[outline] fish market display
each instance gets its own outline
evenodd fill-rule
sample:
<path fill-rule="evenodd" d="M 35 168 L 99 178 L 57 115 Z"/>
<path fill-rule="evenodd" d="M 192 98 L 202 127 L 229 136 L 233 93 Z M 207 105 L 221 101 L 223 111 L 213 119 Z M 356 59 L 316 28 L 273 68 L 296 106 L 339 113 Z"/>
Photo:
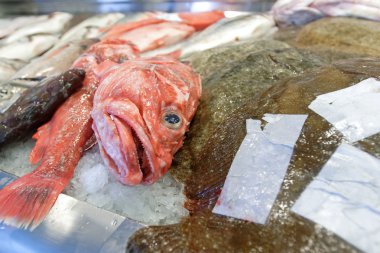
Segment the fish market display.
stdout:
<path fill-rule="evenodd" d="M 49 15 L 47 19 L 39 22 L 30 24 L 22 27 L 11 34 L 2 40 L 1 41 L 2 44 L 8 44 L 33 35 L 40 34 L 53 34 L 51 35 L 60 34 L 64 30 L 73 16 L 71 14 L 59 12 L 56 12 Z"/>
<path fill-rule="evenodd" d="M 191 26 L 177 22 L 170 22 L 162 20 L 154 19 L 145 19 L 143 20 L 125 24 L 120 24 L 113 27 L 102 37 L 105 39 L 110 39 L 115 38 L 122 39 L 128 41 L 133 41 L 138 48 L 140 52 L 143 52 L 154 49 L 164 46 L 169 45 L 182 40 L 190 35 L 195 32 L 195 29 Z"/>
<path fill-rule="evenodd" d="M 262 92 L 276 81 L 303 73 L 306 70 L 310 68 L 323 65 L 323 61 L 316 56 L 290 48 L 287 44 L 276 41 L 266 40 L 267 41 L 248 42 L 249 46 L 240 46 L 243 57 L 235 61 L 228 66 L 224 66 L 224 69 L 218 68 L 215 69 L 213 75 L 209 74 L 208 78 L 203 80 L 203 93 L 198 110 L 186 139 L 186 145 L 176 154 L 171 171 L 172 175 L 181 182 L 186 182 L 188 178 L 197 167 L 194 163 L 199 160 L 199 158 L 203 152 L 208 139 L 224 120 L 247 101 L 253 100 Z M 192 199 L 196 198 L 196 188 L 208 177 L 204 177 L 200 181 L 193 185 L 188 185 L 185 190 L 188 198 Z M 227 47 L 222 51 L 213 56 L 222 59 L 229 58 L 229 54 L 234 55 L 233 47 Z M 188 209 L 197 208 L 188 206 Z M 194 64 L 196 70 L 199 67 Z M 244 53 L 244 49 L 249 50 Z M 202 53 L 198 57 L 203 57 Z M 209 59 L 212 63 L 213 58 Z"/>
<path fill-rule="evenodd" d="M 6 81 L 7 80 L 13 76 L 16 72 L 26 64 L 27 63 L 21 60 L 14 59 L 0 58 L 0 82 Z"/>
<path fill-rule="evenodd" d="M 84 71 L 80 70 L 72 69 L 59 76 L 47 79 L 32 89 L 26 90 L 5 113 L 0 114 L 0 145 L 10 140 L 14 140 L 23 136 L 24 134 L 48 120 L 54 112 L 65 100 L 69 96 L 77 90 L 81 85 L 84 78 Z"/>
<path fill-rule="evenodd" d="M 96 38 L 101 35 L 104 29 L 105 29 L 112 25 L 125 16 L 120 13 L 110 13 L 108 14 L 104 14 L 96 15 L 85 20 L 73 27 L 61 36 L 60 42 L 55 45 L 53 49 L 55 49 L 73 41 Z"/>
<path fill-rule="evenodd" d="M 0 57 L 11 59 L 17 59 L 25 61 L 28 61 L 35 57 L 40 55 L 45 52 L 55 44 L 58 40 L 55 35 L 43 34 L 38 34 L 36 35 L 32 35 L 11 43 L 3 45 L 0 45 Z"/>
<path fill-rule="evenodd" d="M 50 50 L 42 56 L 38 58 L 33 60 L 28 64 L 19 70 L 16 74 L 12 76 L 12 79 L 32 79 L 34 78 L 39 79 L 39 78 L 52 76 L 60 74 L 69 69 L 73 63 L 81 54 L 87 50 L 89 46 L 97 42 L 97 39 L 85 39 L 87 40 L 73 41 L 69 42 L 66 44 L 53 50 Z"/>
<path fill-rule="evenodd" d="M 114 172 L 122 183 L 132 185 L 141 183 L 150 184 L 156 181 L 167 171 L 171 164 L 173 156 L 182 145 L 184 135 L 196 110 L 201 92 L 201 86 L 199 77 L 189 67 L 174 60 L 156 58 L 158 59 L 136 60 L 127 62 L 106 72 L 95 95 L 92 116 L 94 120 L 93 128 L 95 132 L 104 161 Z"/>
<path fill-rule="evenodd" d="M 330 16 L 345 16 L 362 18 L 380 21 L 380 2 L 375 0 L 308 0 L 304 1 L 292 0 L 279 0 L 272 7 L 272 12 L 277 23 L 282 26 L 291 25 L 302 25 L 323 17 Z"/>
<path fill-rule="evenodd" d="M 262 39 L 269 36 L 277 30 L 273 18 L 269 15 L 257 15 L 252 14 L 248 15 L 243 15 L 232 18 L 226 18 L 221 20 L 213 25 L 210 26 L 203 31 L 189 38 L 189 39 L 171 46 L 141 54 L 145 56 L 163 55 L 179 51 L 180 56 L 185 56 L 195 52 L 202 51 L 224 44 L 235 41 L 254 37 Z"/>
<path fill-rule="evenodd" d="M 0 24 L 0 38 L 6 37 L 18 29 L 22 28 L 23 26 L 30 25 L 43 21 L 47 20 L 48 19 L 48 15 L 41 15 L 39 16 L 23 16 L 12 19 L 1 19 Z"/>
<path fill-rule="evenodd" d="M 359 55 L 365 55 L 380 56 L 380 45 L 375 42 L 380 40 L 380 23 L 372 21 L 348 18 L 325 18 L 311 23 L 303 27 L 297 35 L 295 40 L 297 45 L 314 50 L 323 49 L 333 51 Z"/>
<path fill-rule="evenodd" d="M 195 197 L 206 202 L 202 209 L 178 224 L 166 226 L 154 226 L 142 229 L 130 239 L 127 251 L 139 252 L 174 251 L 199 252 L 256 252 L 360 252 L 336 235 L 309 220 L 290 211 L 290 209 L 305 188 L 317 174 L 342 142 L 344 136 L 320 116 L 308 108 L 309 104 L 319 95 L 346 88 L 370 77 L 380 78 L 380 64 L 377 58 L 343 60 L 333 65 L 308 71 L 302 75 L 282 82 L 269 88 L 259 99 L 249 101 L 227 117 L 211 135 L 194 165 L 196 169 L 186 184 L 192 189 Z M 212 214 L 210 210 L 214 205 L 235 154 L 245 135 L 245 122 L 247 118 L 260 119 L 265 113 L 282 114 L 309 114 L 298 140 L 280 193 L 270 214 L 268 222 L 263 225 L 248 222 L 223 216 Z M 380 158 L 379 133 L 353 144 L 366 152 Z"/>

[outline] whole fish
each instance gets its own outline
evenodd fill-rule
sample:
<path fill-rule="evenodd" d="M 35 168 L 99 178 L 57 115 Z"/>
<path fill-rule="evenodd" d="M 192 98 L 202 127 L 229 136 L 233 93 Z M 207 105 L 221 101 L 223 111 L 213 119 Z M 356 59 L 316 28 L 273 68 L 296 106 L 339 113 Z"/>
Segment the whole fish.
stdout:
<path fill-rule="evenodd" d="M 88 47 L 98 41 L 97 39 L 85 39 L 87 40 L 73 41 L 69 42 L 58 48 L 52 49 L 47 52 L 42 56 L 33 60 L 28 64 L 15 73 L 12 77 L 13 80 L 18 79 L 32 79 L 38 77 L 48 77 L 60 74 L 69 69 L 75 60 L 84 52 L 88 49 Z"/>
<path fill-rule="evenodd" d="M 28 61 L 35 57 L 40 55 L 45 52 L 55 44 L 58 40 L 57 36 L 46 34 L 47 35 L 40 34 L 42 35 L 35 35 L 24 38 L 12 43 L 4 45 L 0 45 L 0 57 L 11 59 L 19 59 L 24 61 Z"/>
<path fill-rule="evenodd" d="M 298 33 L 295 39 L 296 45 L 305 48 L 318 51 L 319 50 L 328 49 L 332 51 L 360 55 L 365 55 L 380 56 L 380 45 L 373 42 L 380 40 L 380 23 L 373 21 L 348 18 L 340 17 L 335 18 L 325 18 L 311 23 L 303 27 Z"/>
<path fill-rule="evenodd" d="M 42 21 L 24 26 L 13 33 L 1 41 L 1 44 L 6 44 L 13 43 L 21 39 L 38 34 L 61 34 L 66 27 L 73 16 L 70 13 L 56 12 L 49 15 L 47 19 Z"/>
<path fill-rule="evenodd" d="M 84 76 L 84 71 L 82 70 L 72 69 L 59 76 L 48 78 L 35 87 L 27 90 L 21 94 L 19 98 L 15 102 L 6 112 L 0 115 L 0 145 L 11 140 L 14 140 L 21 137 L 29 131 L 32 130 L 48 120 L 59 106 L 73 93 L 81 87 Z"/>
<path fill-rule="evenodd" d="M 48 15 L 40 15 L 38 16 L 23 16 L 14 18 L 2 19 L 0 21 L 0 38 L 2 38 L 7 36 L 11 34 L 18 29 L 22 28 L 24 26 L 34 24 L 48 19 Z"/>
<path fill-rule="evenodd" d="M 88 39 L 98 38 L 101 34 L 103 30 L 112 25 L 125 16 L 120 13 L 109 13 L 107 14 L 102 14 L 93 16 L 83 21 L 77 25 L 73 27 L 62 35 L 59 42 L 55 45 L 53 49 L 55 49 L 65 45 L 73 41 Z"/>
<path fill-rule="evenodd" d="M 248 100 L 253 100 L 262 92 L 276 81 L 301 74 L 308 69 L 325 64 L 320 58 L 312 54 L 305 53 L 296 49 L 292 48 L 288 45 L 277 41 L 264 40 L 262 41 L 251 41 L 247 42 L 247 46 L 242 45 L 238 45 L 238 50 L 234 51 L 234 46 L 226 47 L 211 57 L 206 52 L 197 56 L 201 58 L 205 57 L 208 61 L 197 60 L 192 58 L 192 64 L 194 69 L 198 69 L 210 62 L 210 66 L 215 59 L 237 59 L 233 62 L 228 62 L 228 66 L 224 66 L 216 65 L 216 68 L 203 79 L 203 94 L 200 100 L 200 104 L 189 131 L 183 148 L 176 154 L 171 171 L 171 174 L 181 182 L 185 182 L 196 167 L 194 163 L 198 160 L 203 151 L 205 144 L 210 136 L 222 123 L 231 114 Z M 236 52 L 240 52 L 241 57 L 236 56 Z M 192 193 L 189 190 L 188 199 Z M 197 67 L 197 63 L 203 64 Z M 187 208 L 192 212 L 191 207 Z"/>
<path fill-rule="evenodd" d="M 6 81 L 12 77 L 16 72 L 26 64 L 27 63 L 21 60 L 14 59 L 0 58 L 0 82 L 2 82 Z"/>
<path fill-rule="evenodd" d="M 369 59 L 348 59 L 333 65 L 311 70 L 300 76 L 289 79 L 271 87 L 258 99 L 249 101 L 233 113 L 229 114 L 209 138 L 202 151 L 201 155 L 197 156 L 196 168 L 186 185 L 194 184 L 194 197 L 209 203 L 203 210 L 183 219 L 181 223 L 163 226 L 152 226 L 141 229 L 130 238 L 126 252 L 251 252 L 330 252 L 332 248 L 337 252 L 360 252 L 349 243 L 327 229 L 321 229 L 320 225 L 293 213 L 289 210 L 305 188 L 319 172 L 343 140 L 342 136 L 335 128 L 319 115 L 308 109 L 309 104 L 319 95 L 349 87 L 369 77 L 380 77 L 380 63 L 377 58 Z M 267 222 L 263 225 L 214 214 L 210 210 L 214 205 L 219 194 L 233 159 L 246 133 L 245 123 L 247 118 L 260 119 L 265 113 L 282 114 L 308 114 L 308 118 L 297 142 L 281 190 L 274 204 Z M 380 134 L 376 134 L 361 141 L 354 145 L 377 157 L 380 157 Z"/>
<path fill-rule="evenodd" d="M 203 51 L 224 44 L 235 41 L 251 38 L 258 38 L 262 39 L 269 36 L 276 31 L 274 20 L 270 15 L 262 14 L 264 15 L 256 15 L 253 14 L 249 15 L 243 15 L 232 18 L 225 18 L 210 26 L 204 30 L 184 41 L 162 49 L 154 50 L 141 55 L 147 57 L 157 55 L 163 55 L 179 51 L 180 56 L 185 56 L 195 52 Z"/>
<path fill-rule="evenodd" d="M 157 19 L 146 19 L 130 23 L 123 24 L 119 24 L 112 27 L 101 39 L 111 39 L 115 38 L 133 42 L 136 45 L 140 52 L 144 52 L 164 46 L 173 44 L 184 39 L 188 37 L 195 32 L 195 29 L 191 26 L 178 22 L 171 22 Z"/>
<path fill-rule="evenodd" d="M 103 159 L 109 167 L 117 176 L 120 182 L 130 185 L 142 183 L 147 184 L 152 184 L 165 174 L 171 164 L 173 156 L 182 145 L 185 134 L 196 111 L 201 93 L 201 85 L 199 76 L 194 73 L 190 67 L 170 58 L 154 58 L 152 59 L 131 60 L 111 69 L 103 74 L 94 99 L 94 108 L 92 112 L 93 126 L 99 145 Z"/>
<path fill-rule="evenodd" d="M 338 16 L 355 17 L 380 21 L 380 2 L 375 0 L 309 0 L 305 1 L 289 0 L 278 0 L 273 6 L 271 12 L 272 12 L 277 23 L 282 26 L 293 25 L 302 25 L 326 16 Z"/>

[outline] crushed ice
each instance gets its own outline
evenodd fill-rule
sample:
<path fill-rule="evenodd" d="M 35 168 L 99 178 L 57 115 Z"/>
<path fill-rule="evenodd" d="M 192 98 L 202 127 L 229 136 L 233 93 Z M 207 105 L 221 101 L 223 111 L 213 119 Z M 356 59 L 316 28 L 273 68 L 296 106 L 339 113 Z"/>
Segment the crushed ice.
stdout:
<path fill-rule="evenodd" d="M 153 185 L 145 186 L 141 185 L 137 186 L 127 186 L 120 184 L 105 166 L 102 161 L 98 148 L 95 147 L 85 153 L 85 154 L 79 162 L 73 178 L 64 193 L 103 209 L 114 212 L 134 220 L 150 225 L 167 224 L 175 223 L 188 214 L 183 205 L 185 197 L 182 192 L 182 185 L 174 180 L 169 173 Z M 19 141 L 8 145 L 0 151 L 0 170 L 13 174 L 17 176 L 21 176 L 32 171 L 36 167 L 31 165 L 28 160 L 30 152 L 34 145 L 35 141 L 30 138 L 25 142 Z"/>

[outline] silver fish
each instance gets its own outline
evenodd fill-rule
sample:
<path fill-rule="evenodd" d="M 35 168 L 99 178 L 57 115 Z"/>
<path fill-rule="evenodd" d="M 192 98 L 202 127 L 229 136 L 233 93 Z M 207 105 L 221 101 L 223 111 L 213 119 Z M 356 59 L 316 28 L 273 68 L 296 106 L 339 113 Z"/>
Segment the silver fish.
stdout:
<path fill-rule="evenodd" d="M 303 25 L 317 19 L 327 16 L 338 16 L 355 17 L 373 20 L 380 21 L 380 1 L 376 0 L 308 0 L 304 1 L 292 0 L 278 0 L 273 6 L 271 11 L 276 21 L 280 26 L 299 25 Z"/>
<path fill-rule="evenodd" d="M 97 39 L 85 39 L 87 40 L 75 41 L 69 42 L 60 47 L 56 49 L 52 49 L 47 52 L 42 56 L 33 60 L 13 75 L 12 79 L 27 79 L 39 77 L 47 77 L 56 75 L 60 74 L 69 69 L 72 64 L 89 46 L 98 41 Z"/>
<path fill-rule="evenodd" d="M 15 31 L 20 28 L 27 25 L 31 25 L 48 19 L 48 15 L 41 15 L 39 16 L 24 16 L 11 19 L 12 18 L 5 19 L 1 19 L 0 22 L 0 38 L 7 36 Z"/>
<path fill-rule="evenodd" d="M 39 35 L 30 36 L 22 39 L 13 43 L 0 46 L 0 57 L 11 59 L 18 59 L 28 61 L 37 56 L 45 52 L 55 44 L 58 40 L 57 36 L 45 34 L 41 34 Z"/>
<path fill-rule="evenodd" d="M 66 27 L 69 23 L 73 16 L 74 15 L 68 14 L 70 13 L 56 12 L 51 14 L 50 14 L 47 20 L 43 20 L 39 22 L 30 24 L 23 27 L 17 30 L 13 33 L 1 41 L 2 44 L 7 44 L 15 42 L 26 37 L 38 34 L 60 34 Z"/>
<path fill-rule="evenodd" d="M 87 19 L 83 21 L 69 30 L 65 33 L 63 35 L 58 43 L 54 48 L 57 48 L 71 41 L 85 39 L 96 38 L 103 32 L 102 29 L 112 25 L 125 16 L 124 14 L 118 13 L 110 13 L 108 14 L 103 14 L 94 16 Z"/>
<path fill-rule="evenodd" d="M 180 50 L 180 55 L 185 56 L 197 52 L 202 51 L 222 45 L 233 41 L 242 40 L 255 37 L 260 39 L 267 37 L 276 31 L 275 23 L 272 16 L 265 14 L 259 15 L 252 14 L 248 15 L 240 15 L 233 18 L 225 18 L 214 24 L 204 30 L 184 41 L 165 48 L 154 50 L 141 55 L 145 57 L 168 54 Z"/>
<path fill-rule="evenodd" d="M 27 63 L 21 60 L 14 59 L 0 58 L 0 82 L 2 82 L 6 81 L 12 77 L 16 72 L 26 64 Z"/>

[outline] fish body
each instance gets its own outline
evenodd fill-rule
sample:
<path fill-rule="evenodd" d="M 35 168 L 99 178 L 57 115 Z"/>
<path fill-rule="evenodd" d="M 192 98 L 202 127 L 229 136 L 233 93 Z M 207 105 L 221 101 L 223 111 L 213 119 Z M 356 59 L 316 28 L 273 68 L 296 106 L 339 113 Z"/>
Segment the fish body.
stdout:
<path fill-rule="evenodd" d="M 326 229 L 322 229 L 312 221 L 291 212 L 291 208 L 307 186 L 317 175 L 339 145 L 344 142 L 343 137 L 336 129 L 323 118 L 308 108 L 311 102 L 319 95 L 346 88 L 370 77 L 380 78 L 380 64 L 378 58 L 348 59 L 332 65 L 308 71 L 302 75 L 281 81 L 264 92 L 259 98 L 249 101 L 225 119 L 213 133 L 202 151 L 201 155 L 197 156 L 197 168 L 204 168 L 193 173 L 193 179 L 188 181 L 186 185 L 197 183 L 196 180 L 207 181 L 206 185 L 198 185 L 198 200 L 209 203 L 210 191 L 214 190 L 212 201 L 202 209 L 177 224 L 147 227 L 140 230 L 129 239 L 127 252 L 155 252 L 160 251 L 165 252 L 175 249 L 185 252 L 300 252 L 304 250 L 313 253 L 335 250 L 339 252 L 357 252 L 358 250 L 349 243 Z M 297 142 L 284 180 L 267 222 L 263 224 L 258 224 L 211 213 L 234 157 L 246 134 L 246 119 L 261 119 L 265 113 L 280 114 L 308 114 L 307 119 Z M 353 144 L 353 145 L 378 158 L 380 157 L 380 133 Z"/>
<path fill-rule="evenodd" d="M 380 40 L 380 23 L 374 21 L 341 17 L 331 17 L 318 20 L 302 27 L 295 38 L 295 45 L 317 51 L 319 50 L 328 49 L 332 51 L 359 55 L 380 56 L 380 48 L 379 44 L 373 42 Z"/>
<path fill-rule="evenodd" d="M 94 121 L 93 126 L 101 151 L 103 159 L 108 166 L 117 176 L 122 183 L 132 185 L 143 183 L 152 184 L 165 174 L 171 164 L 173 156 L 182 145 L 184 136 L 195 113 L 201 93 L 201 85 L 199 76 L 192 71 L 191 67 L 169 58 L 155 58 L 131 60 L 112 68 L 104 73 L 100 81 L 100 85 L 95 95 L 92 116 Z"/>
<path fill-rule="evenodd" d="M 16 72 L 26 64 L 27 63 L 21 60 L 14 59 L 0 58 L 0 82 L 2 82 L 6 81 L 12 77 Z"/>
<path fill-rule="evenodd" d="M 2 144 L 20 137 L 24 134 L 36 127 L 47 121 L 58 107 L 64 102 L 66 98 L 79 89 L 84 78 L 84 71 L 80 70 L 72 69 L 58 76 L 47 79 L 42 82 L 34 88 L 24 91 L 6 112 L 0 115 L 0 144 Z"/>
<path fill-rule="evenodd" d="M 60 34 L 65 28 L 73 17 L 71 14 L 60 12 L 56 12 L 49 15 L 47 20 L 43 20 L 40 22 L 27 25 L 17 30 L 13 33 L 1 41 L 2 44 L 7 44 L 15 42 L 26 37 L 31 36 L 38 34 Z"/>
<path fill-rule="evenodd" d="M 119 20 L 125 16 L 120 13 L 110 13 L 108 14 L 104 14 L 96 15 L 85 20 L 73 27 L 62 35 L 59 42 L 54 46 L 54 50 L 55 49 L 73 41 L 88 39 L 98 38 L 101 34 L 103 30 L 111 26 Z"/>
<path fill-rule="evenodd" d="M 6 19 L 1 19 L 0 24 L 0 38 L 3 38 L 11 34 L 24 26 L 33 24 L 44 21 L 48 19 L 48 15 L 41 15 L 39 16 L 23 16 L 11 19 L 12 18 Z"/>
<path fill-rule="evenodd" d="M 378 21 L 380 20 L 380 2 L 375 0 L 317 0 L 298 1 L 296 0 L 278 0 L 273 6 L 271 11 L 272 12 L 277 23 L 282 26 L 295 25 L 303 25 L 320 18 L 328 16 L 338 17 L 336 16 L 363 18 Z"/>
<path fill-rule="evenodd" d="M 133 22 L 134 23 L 119 24 L 111 28 L 103 37 L 103 39 L 117 38 L 125 40 L 130 41 L 136 45 L 140 52 L 144 52 L 164 46 L 173 44 L 184 39 L 188 37 L 196 31 L 192 26 L 177 22 L 170 22 L 162 20 L 154 19 L 144 19 L 144 20 Z"/>
<path fill-rule="evenodd" d="M 22 68 L 13 75 L 11 79 L 19 79 L 41 77 L 47 77 L 57 75 L 69 69 L 75 60 L 93 44 L 99 40 L 93 39 L 88 39 L 86 40 L 76 41 L 72 41 L 62 46 L 55 49 L 51 49 L 42 56 L 33 60 L 27 65 Z"/>
<path fill-rule="evenodd" d="M 141 55 L 147 57 L 157 55 L 163 55 L 175 52 L 176 51 L 180 51 L 180 55 L 184 57 L 193 53 L 206 50 L 224 44 L 235 41 L 242 40 L 253 37 L 262 39 L 270 35 L 277 30 L 273 18 L 269 15 L 264 14 L 262 15 L 256 15 L 253 14 L 249 15 L 243 15 L 232 18 L 225 18 L 210 26 L 204 30 L 184 41 L 161 49 L 151 51 Z"/>
<path fill-rule="evenodd" d="M 25 61 L 29 61 L 33 58 L 42 54 L 51 48 L 58 40 L 56 36 L 47 34 L 46 35 L 40 34 L 42 35 L 35 35 L 24 38 L 10 44 L 0 45 L 0 57 L 11 59 L 17 59 Z"/>
<path fill-rule="evenodd" d="M 193 120 L 192 125 L 187 135 L 184 147 L 176 154 L 171 171 L 172 175 L 180 181 L 186 183 L 191 175 L 198 168 L 196 164 L 205 149 L 209 137 L 213 134 L 226 118 L 231 115 L 248 101 L 253 101 L 266 89 L 279 80 L 299 75 L 308 69 L 324 65 L 324 61 L 312 54 L 306 53 L 291 47 L 285 43 L 268 40 L 246 42 L 246 46 L 242 45 L 225 47 L 211 57 L 207 52 L 198 54 L 199 59 L 205 57 L 205 60 L 191 58 L 194 69 L 201 68 L 209 62 L 212 67 L 214 59 L 237 59 L 228 63 L 228 66 L 216 64 L 214 69 L 208 69 L 207 74 L 203 80 L 203 93 L 197 113 Z M 207 205 L 206 199 L 201 199 L 198 204 L 198 187 L 209 180 L 205 177 L 187 184 L 186 195 L 189 200 L 187 206 L 190 211 L 196 210 L 200 206 Z"/>

